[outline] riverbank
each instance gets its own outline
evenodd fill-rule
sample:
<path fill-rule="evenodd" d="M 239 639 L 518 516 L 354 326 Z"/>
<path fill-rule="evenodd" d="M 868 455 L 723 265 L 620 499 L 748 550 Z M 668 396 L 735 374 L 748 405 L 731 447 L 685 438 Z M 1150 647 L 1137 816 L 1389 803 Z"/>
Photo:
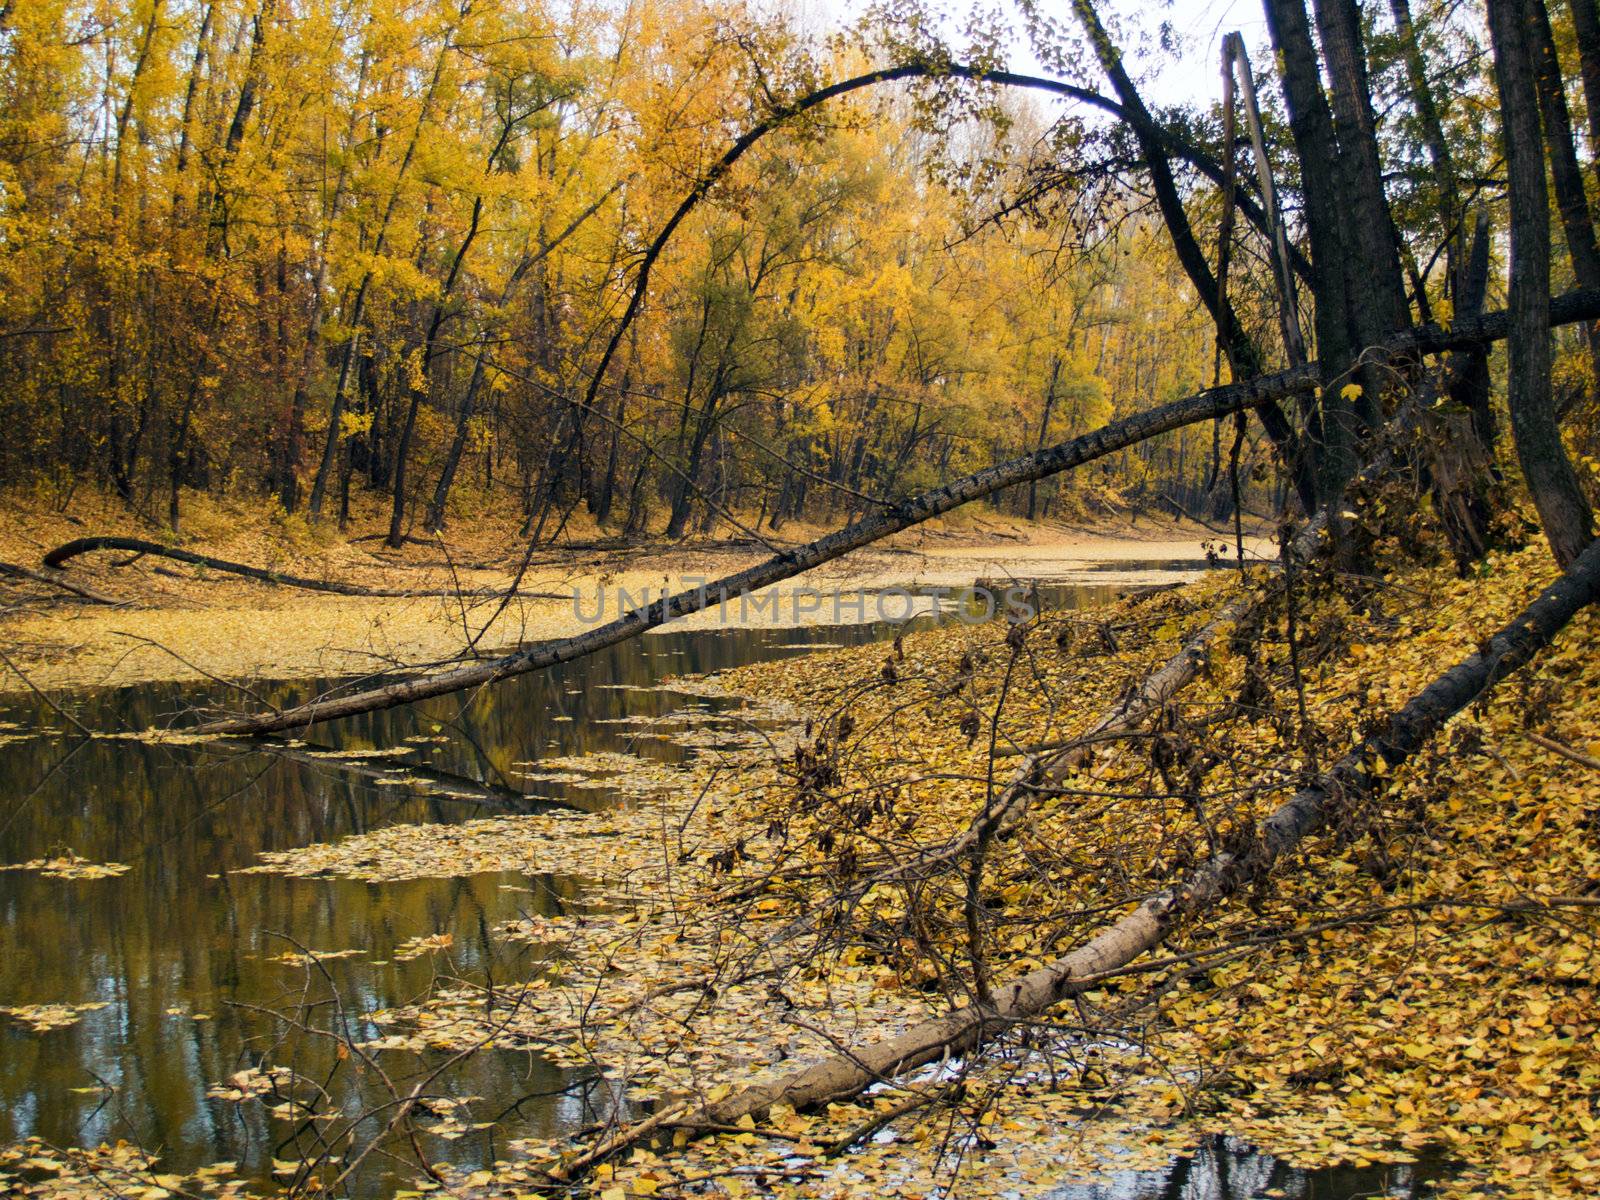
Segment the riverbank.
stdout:
<path fill-rule="evenodd" d="M 824 530 L 787 526 L 771 549 L 746 540 L 624 545 L 582 529 L 565 545 L 539 549 L 528 559 L 514 519 L 493 519 L 391 551 L 359 520 L 345 535 L 236 508 L 196 502 L 178 546 L 210 556 L 281 572 L 375 589 L 439 592 L 443 595 L 403 598 L 350 597 L 270 585 L 158 558 L 105 551 L 73 560 L 62 577 L 128 602 L 116 608 L 80 603 L 35 583 L 0 577 L 10 606 L 0 620 L 14 669 L 1 668 L 0 695 L 25 690 L 19 671 L 35 686 L 48 689 L 147 682 L 341 677 L 503 651 L 521 643 L 580 633 L 600 612 L 613 617 L 624 599 L 683 588 L 739 570 Z M 901 586 L 966 587 L 983 578 L 1122 584 L 1136 569 L 1141 581 L 1186 579 L 1216 533 L 1192 522 L 1122 516 L 1096 528 L 1019 522 L 979 512 L 932 523 L 808 573 L 736 613 L 703 614 L 675 627 L 718 623 L 820 623 L 836 619 L 833 608 L 800 595 L 804 590 L 853 592 Z M 16 509 L 0 531 L 0 559 L 37 569 L 45 552 L 76 537 L 117 534 L 170 543 L 116 507 L 86 502 L 72 513 Z M 1271 554 L 1271 542 L 1258 531 L 1246 540 L 1247 556 Z M 1190 568 L 1152 576 L 1152 566 L 1163 562 Z M 469 593 L 502 593 L 516 584 L 513 598 Z"/>
<path fill-rule="evenodd" d="M 1276 1157 L 1287 1194 L 1370 1194 L 1435 1180 L 1442 1196 L 1581 1197 L 1599 1187 L 1600 969 L 1593 759 L 1600 755 L 1600 614 L 1585 612 L 1532 667 L 1457 722 L 1360 817 L 1315 840 L 1265 888 L 1176 933 L 1152 960 L 1088 987 L 1075 1003 L 1013 1032 L 977 1062 L 957 1058 L 818 1113 L 784 1109 L 697 1142 L 639 1147 L 593 1176 L 598 1196 L 1025 1196 L 1116 1181 L 1131 1195 L 1222 1134 Z M 1237 584 L 1221 574 L 1187 589 L 1046 617 L 1017 640 L 1002 626 L 947 625 L 883 643 L 729 670 L 697 690 L 758 698 L 756 739 L 650 775 L 595 831 L 568 813 L 492 819 L 452 826 L 402 825 L 266 857 L 262 869 L 295 877 L 386 883 L 461 872 L 563 870 L 594 881 L 589 907 L 507 921 L 494 936 L 547 956 L 548 970 L 486 990 L 459 977 L 415 1003 L 371 1015 L 388 1047 L 533 1052 L 570 1070 L 593 1071 L 618 1098 L 718 1097 L 869 1043 L 971 999 L 969 858 L 861 892 L 860 883 L 961 832 L 1017 749 L 1070 738 L 1209 618 Z M 1304 778 L 1517 611 L 1555 574 L 1539 545 L 1491 557 L 1480 578 L 1459 581 L 1445 565 L 1380 575 L 1360 597 L 1312 593 L 1299 613 L 1300 704 L 1281 614 L 1238 648 L 1223 644 L 1162 724 L 1162 737 L 1107 744 L 990 850 L 980 881 L 984 970 L 996 989 L 1073 945 L 1214 846 L 1231 844 Z M 524 1193 L 575 1147 L 567 1135 L 514 1141 L 486 1168 L 442 1170 L 452 1195 Z"/>

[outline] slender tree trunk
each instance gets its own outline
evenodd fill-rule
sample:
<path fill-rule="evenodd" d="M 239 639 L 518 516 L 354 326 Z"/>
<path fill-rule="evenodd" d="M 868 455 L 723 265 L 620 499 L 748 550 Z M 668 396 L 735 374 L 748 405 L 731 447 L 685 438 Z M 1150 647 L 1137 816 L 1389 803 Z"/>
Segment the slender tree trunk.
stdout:
<path fill-rule="evenodd" d="M 1595 0 L 1569 0 L 1569 7 L 1572 17 L 1580 59 L 1580 69 L 1589 129 L 1589 152 L 1596 169 L 1600 171 L 1600 8 Z"/>
<path fill-rule="evenodd" d="M 708 398 L 705 408 L 698 414 L 690 441 L 682 475 L 675 479 L 672 494 L 671 512 L 665 535 L 668 539 L 678 539 L 686 532 L 693 507 L 693 502 L 698 492 L 698 482 L 706 444 L 716 426 L 719 395 L 714 391 Z"/>
<path fill-rule="evenodd" d="M 264 0 L 252 20 L 252 35 L 250 52 L 241 89 L 225 139 L 221 163 L 216 171 L 216 182 L 210 198 L 206 215 L 210 225 L 207 237 L 207 257 L 228 253 L 227 173 L 236 155 L 255 107 L 260 81 L 261 56 L 265 41 L 265 24 L 274 12 L 276 0 Z"/>
<path fill-rule="evenodd" d="M 333 231 L 347 187 L 349 154 L 341 154 L 334 185 L 322 223 L 321 240 L 310 290 L 310 308 L 307 317 L 301 355 L 278 456 L 276 490 L 285 512 L 293 512 L 300 499 L 299 473 L 303 448 L 304 420 L 310 385 L 322 343 L 322 319 L 326 302 L 327 277 L 332 250 Z M 370 61 L 370 55 L 364 48 L 358 68 L 354 97 L 343 141 L 345 149 L 353 145 Z"/>
<path fill-rule="evenodd" d="M 1446 274 L 1454 297 L 1459 298 L 1458 270 L 1461 259 L 1461 242 L 1465 235 L 1454 163 L 1433 91 L 1427 77 L 1425 61 L 1411 16 L 1408 0 L 1388 0 L 1400 42 L 1413 104 L 1419 121 L 1438 193 L 1438 203 L 1445 248 Z M 1419 289 L 1419 297 L 1426 294 Z"/>
<path fill-rule="evenodd" d="M 1488 13 L 1501 111 L 1511 215 L 1510 330 L 1508 353 L 1508 406 L 1519 461 L 1558 564 L 1569 567 L 1592 539 L 1593 519 L 1561 440 L 1551 392 L 1549 229 L 1548 201 L 1533 59 L 1530 52 L 1528 0 L 1489 0 Z"/>
<path fill-rule="evenodd" d="M 1490 403 L 1490 384 L 1487 347 L 1479 346 L 1452 356 L 1452 376 L 1449 386 L 1452 400 L 1470 413 L 1476 440 L 1483 448 L 1492 466 L 1498 435 L 1497 419 Z M 1480 208 L 1476 217 L 1474 235 L 1462 267 L 1460 297 L 1461 310 L 1473 316 L 1480 312 L 1487 296 L 1490 252 L 1490 223 L 1487 208 Z"/>
<path fill-rule="evenodd" d="M 1431 487 L 1434 507 L 1460 571 L 1464 576 L 1489 550 L 1495 508 L 1491 490 L 1497 478 L 1494 465 L 1494 418 L 1489 404 L 1490 386 L 1487 349 L 1480 346 L 1457 352 L 1446 359 L 1444 390 L 1451 404 L 1425 410 L 1419 418 L 1426 461 L 1423 473 Z M 1473 239 L 1459 274 L 1455 318 L 1475 317 L 1481 311 L 1487 287 L 1489 230 L 1487 210 L 1480 210 Z"/>
<path fill-rule="evenodd" d="M 175 227 L 181 224 L 184 196 L 183 188 L 188 169 L 192 145 L 193 118 L 201 71 L 206 61 L 209 37 L 215 8 L 215 0 L 209 0 L 202 13 L 202 19 L 198 31 L 179 125 L 180 137 L 175 166 L 175 180 L 172 207 L 173 223 Z"/>
<path fill-rule="evenodd" d="M 1277 189 L 1267 152 L 1252 67 L 1241 35 L 1235 32 L 1225 39 L 1225 98 L 1236 80 L 1243 102 L 1262 201 L 1264 222 L 1277 275 L 1280 324 L 1288 364 L 1296 367 L 1307 360 L 1300 320 L 1295 276 L 1287 236 L 1282 219 Z M 1224 217 L 1224 225 L 1231 230 L 1233 206 L 1238 202 L 1229 163 L 1229 210 Z M 1233 122 L 1231 97 L 1227 97 L 1227 122 Z M 1225 273 L 1219 265 L 1219 287 L 1226 289 L 1220 278 Z"/>
<path fill-rule="evenodd" d="M 1600 255 L 1577 154 L 1561 68 L 1544 0 L 1524 0 L 1528 13 L 1529 52 L 1532 59 L 1550 174 L 1570 261 L 1578 287 L 1600 287 Z M 1590 353 L 1592 383 L 1600 390 L 1600 330 L 1591 324 L 1584 330 Z"/>
<path fill-rule="evenodd" d="M 352 304 L 348 324 L 352 331 L 343 356 L 330 414 L 329 425 L 323 451 L 308 503 L 308 510 L 313 520 L 320 517 L 327 488 L 338 454 L 350 372 L 358 348 L 366 301 L 374 274 L 370 269 L 362 277 Z M 387 199 L 371 252 L 376 258 L 384 253 L 389 226 L 398 204 L 404 183 L 426 125 L 442 79 L 449 49 L 441 46 L 419 113 Z M 347 494 L 347 483 L 341 490 Z"/>
<path fill-rule="evenodd" d="M 1046 389 L 1039 432 L 1035 442 L 1035 450 L 1042 449 L 1047 443 L 1047 438 L 1061 367 L 1061 359 L 1058 355 L 1053 357 L 1049 382 Z M 1026 516 L 1029 521 L 1036 521 L 1038 511 L 1037 480 L 1029 481 Z"/>
<path fill-rule="evenodd" d="M 476 404 L 485 376 L 485 364 L 482 356 L 487 352 L 488 332 L 479 339 L 478 355 L 464 400 L 457 413 L 454 432 L 426 517 L 425 528 L 430 532 L 437 532 L 444 527 L 447 502 L 470 431 L 470 421 L 476 413 Z M 524 276 L 545 259 L 604 205 L 619 188 L 619 184 L 609 189 L 581 212 L 555 237 L 532 254 L 525 254 L 501 291 L 497 306 L 503 308 L 508 304 Z"/>
<path fill-rule="evenodd" d="M 474 199 L 468 228 L 454 256 L 431 315 L 424 342 L 421 348 L 420 386 L 410 386 L 406 415 L 396 445 L 390 525 L 386 543 L 391 549 L 402 546 L 408 460 L 419 407 L 427 392 L 440 331 L 465 258 L 478 233 L 484 204 L 483 196 Z M 491 164 L 510 136 L 509 124 L 502 135 L 491 158 Z"/>
<path fill-rule="evenodd" d="M 486 373 L 484 357 L 486 346 L 480 338 L 477 350 L 477 358 L 458 412 L 453 436 L 444 461 L 426 517 L 425 527 L 429 533 L 436 533 L 444 528 L 448 497 L 470 433 L 470 423 L 476 411 L 478 397 L 482 388 Z"/>
<path fill-rule="evenodd" d="M 606 465 L 594 514 L 597 522 L 602 524 L 609 519 L 613 508 L 620 449 L 621 429 L 625 427 L 627 403 L 632 384 L 631 371 L 625 370 L 618 395 L 614 423 L 610 433 Z"/>

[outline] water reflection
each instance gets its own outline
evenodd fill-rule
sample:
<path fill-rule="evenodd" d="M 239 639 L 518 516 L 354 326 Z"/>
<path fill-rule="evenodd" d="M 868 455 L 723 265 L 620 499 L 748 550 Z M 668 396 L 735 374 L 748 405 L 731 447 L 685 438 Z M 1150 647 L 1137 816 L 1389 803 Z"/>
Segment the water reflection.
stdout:
<path fill-rule="evenodd" d="M 1259 1153 L 1238 1139 L 1217 1136 L 1161 1171 L 1111 1171 L 1094 1184 L 1069 1184 L 1046 1193 L 1048 1200 L 1254 1200 L 1269 1197 L 1291 1200 L 1352 1200 L 1382 1197 L 1416 1200 L 1436 1193 L 1433 1183 L 1446 1172 L 1439 1159 L 1424 1157 L 1412 1164 L 1374 1164 L 1366 1167 L 1344 1166 L 1314 1170 L 1297 1169 L 1274 1157 Z"/>

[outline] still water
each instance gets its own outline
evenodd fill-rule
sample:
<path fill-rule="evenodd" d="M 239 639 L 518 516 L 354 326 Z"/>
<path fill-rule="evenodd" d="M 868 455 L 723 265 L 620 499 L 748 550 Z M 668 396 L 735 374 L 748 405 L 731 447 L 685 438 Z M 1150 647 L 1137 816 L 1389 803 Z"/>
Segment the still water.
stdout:
<path fill-rule="evenodd" d="M 345 1020 L 358 1040 L 380 1034 L 362 1015 L 419 997 L 444 971 L 478 983 L 526 976 L 540 967 L 534 951 L 494 939 L 495 926 L 523 915 L 560 913 L 585 904 L 586 881 L 572 876 L 503 874 L 379 884 L 236 873 L 266 851 L 293 848 L 397 823 L 452 822 L 560 805 L 593 808 L 614 802 L 603 794 L 542 781 L 530 789 L 515 765 L 550 756 L 616 750 L 675 761 L 689 751 L 625 722 L 718 703 L 670 689 L 670 678 L 888 637 L 897 630 L 881 624 L 783 629 L 728 628 L 659 634 L 481 692 L 469 701 L 449 697 L 317 727 L 309 740 L 329 749 L 382 751 L 370 758 L 336 761 L 266 748 L 175 745 L 83 738 L 67 719 L 31 697 L 0 699 L 0 865 L 71 853 L 132 868 L 116 878 L 58 880 L 29 871 L 0 871 L 0 1007 L 74 1005 L 66 1023 L 44 1031 L 0 1015 L 0 1145 L 33 1135 L 67 1147 L 125 1140 L 160 1154 L 161 1170 L 183 1172 L 224 1160 L 266 1185 L 276 1160 L 298 1158 L 316 1136 L 310 1126 L 208 1093 L 268 1054 L 323 1083 L 329 1108 L 365 1112 L 391 1098 L 370 1073 L 348 1069 L 331 1039 L 293 1034 L 275 1012 L 324 1028 Z M 450 1067 L 428 1090 L 448 1099 L 422 1146 L 430 1159 L 474 1168 L 504 1154 L 507 1140 L 575 1131 L 619 1102 L 584 1075 L 524 1052 L 482 1052 Z M 1106 1190 L 1061 1192 L 1062 1196 L 1248 1197 L 1272 1186 L 1303 1196 L 1420 1195 L 1372 1172 L 1285 1176 L 1246 1148 L 1220 1144 L 1174 1167 L 1176 1178 L 1107 1179 Z M 73 719 L 96 731 L 184 726 L 200 708 L 251 703 L 219 686 L 153 684 L 56 696 Z M 374 1156 L 348 1188 L 360 1197 L 383 1197 L 415 1175 L 407 1165 Z M 1051 609 L 1100 604 L 1126 587 L 1051 585 L 1041 595 Z M 325 689 L 327 680 L 252 685 L 259 698 L 281 707 Z M 407 941 L 449 934 L 449 954 L 395 959 Z M 361 952 L 322 961 L 327 977 L 283 958 L 300 949 Z M 424 1054 L 394 1079 L 402 1087 L 440 1063 Z M 1224 1161 L 1240 1184 L 1192 1185 Z"/>

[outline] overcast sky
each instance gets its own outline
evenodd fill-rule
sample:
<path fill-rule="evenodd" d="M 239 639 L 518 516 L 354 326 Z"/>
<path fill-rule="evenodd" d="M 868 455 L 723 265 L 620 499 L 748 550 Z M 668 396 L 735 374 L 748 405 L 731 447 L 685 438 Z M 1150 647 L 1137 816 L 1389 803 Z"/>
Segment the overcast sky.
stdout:
<path fill-rule="evenodd" d="M 1166 64 L 1149 85 L 1147 98 L 1157 103 L 1204 102 L 1220 98 L 1220 53 L 1222 37 L 1233 30 L 1241 32 L 1254 59 L 1256 49 L 1267 43 L 1267 31 L 1261 0 L 1177 0 L 1165 10 L 1149 5 L 1151 21 L 1169 20 L 1190 50 L 1181 61 Z M 1126 4 L 1121 10 L 1131 17 L 1138 8 Z M 1262 74 L 1262 64 L 1256 61 L 1253 66 L 1258 77 Z"/>
<path fill-rule="evenodd" d="M 1257 49 L 1266 45 L 1267 35 L 1261 0 L 1108 0 L 1112 8 L 1122 15 L 1126 29 L 1140 28 L 1153 33 L 1163 21 L 1170 23 L 1187 49 L 1180 58 L 1163 61 L 1152 74 L 1153 63 L 1136 63 L 1136 72 L 1148 101 L 1158 105 L 1213 102 L 1220 97 L 1220 46 L 1224 33 L 1240 30 L 1255 59 Z M 871 0 L 791 0 L 783 6 L 805 15 L 818 30 L 836 28 L 866 8 Z M 952 40 L 967 10 L 969 0 L 931 0 L 952 15 Z M 1021 42 L 1012 47 L 1011 66 L 1025 71 L 1039 66 Z M 1067 0 L 1045 0 L 1065 20 L 1071 18 Z M 1007 16 L 1019 27 L 1014 6 L 1006 5 Z M 1261 63 L 1254 63 L 1258 77 L 1262 72 Z"/>

